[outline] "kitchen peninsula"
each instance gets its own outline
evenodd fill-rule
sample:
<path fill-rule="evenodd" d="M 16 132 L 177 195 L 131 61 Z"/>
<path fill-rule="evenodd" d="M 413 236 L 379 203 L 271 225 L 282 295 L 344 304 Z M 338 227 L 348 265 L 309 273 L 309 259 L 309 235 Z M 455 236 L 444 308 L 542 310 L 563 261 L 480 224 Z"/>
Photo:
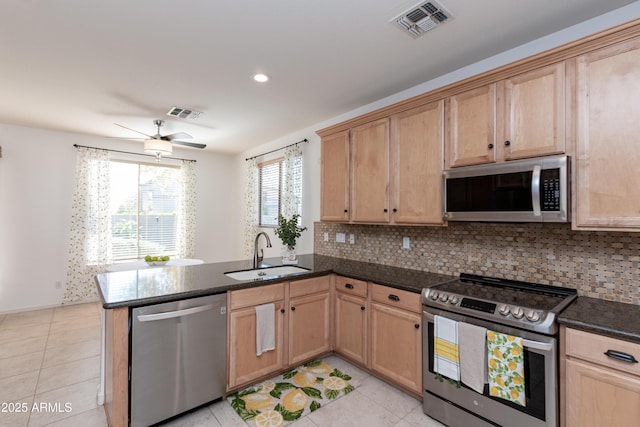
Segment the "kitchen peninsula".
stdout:
<path fill-rule="evenodd" d="M 450 276 L 319 255 L 300 255 L 298 267 L 305 268 L 308 272 L 248 281 L 239 281 L 228 277 L 224 273 L 252 269 L 252 260 L 174 267 L 156 268 L 108 273 L 95 276 L 105 312 L 105 408 L 110 426 L 128 426 L 130 347 L 130 319 L 132 310 L 141 307 L 225 293 L 229 295 L 236 291 L 246 292 L 259 287 L 266 287 L 252 295 L 267 295 L 271 302 L 286 301 L 300 301 L 301 305 L 308 291 L 317 295 L 325 292 L 328 296 L 325 305 L 328 333 L 326 345 L 318 348 L 322 352 L 313 356 L 329 353 L 333 350 L 334 310 L 334 301 L 336 278 L 348 278 L 355 283 L 365 285 L 363 304 L 357 306 L 357 313 L 366 313 L 361 307 L 368 307 L 366 285 L 374 282 L 378 290 L 393 289 L 403 300 L 392 303 L 401 305 L 405 304 L 405 295 L 412 298 L 412 315 L 419 316 L 415 312 L 420 310 L 419 294 L 423 287 L 451 280 Z M 418 384 L 409 390 L 417 396 L 421 386 L 418 351 L 420 347 L 419 335 L 411 335 L 417 340 L 408 363 L 416 366 L 414 377 L 405 384 Z M 246 385 L 249 379 L 237 381 L 227 371 L 227 391 Z M 281 324 L 290 331 L 294 315 L 282 308 L 281 312 L 288 320 Z M 261 267 L 278 266 L 281 262 L 280 258 L 264 259 Z M 233 341 L 235 332 L 230 319 L 227 342 Z M 415 333 L 414 322 L 410 322 L 411 334 Z M 289 292 L 289 283 L 298 285 Z M 233 311 L 234 303 L 228 304 L 229 311 Z M 299 308 L 295 316 L 302 315 L 303 311 Z M 360 333 L 364 338 L 367 332 L 364 328 Z"/>

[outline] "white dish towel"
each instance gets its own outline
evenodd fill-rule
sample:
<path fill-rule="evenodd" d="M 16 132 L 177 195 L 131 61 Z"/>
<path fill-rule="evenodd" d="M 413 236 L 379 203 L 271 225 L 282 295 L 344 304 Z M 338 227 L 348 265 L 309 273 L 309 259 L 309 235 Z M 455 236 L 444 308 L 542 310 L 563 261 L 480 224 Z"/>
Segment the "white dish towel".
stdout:
<path fill-rule="evenodd" d="M 487 381 L 487 374 L 486 337 L 487 329 L 482 327 L 462 322 L 458 322 L 460 367 L 461 381 L 466 385 L 477 392 L 482 394 L 484 390 L 484 386 Z"/>
<path fill-rule="evenodd" d="M 446 377 L 456 381 L 460 381 L 460 371 L 458 341 L 458 322 L 441 316 L 436 315 L 434 318 L 434 371 Z"/>
<path fill-rule="evenodd" d="M 255 307 L 256 313 L 256 353 L 258 357 L 264 352 L 276 349 L 275 348 L 275 304 L 271 303 L 260 305 Z"/>

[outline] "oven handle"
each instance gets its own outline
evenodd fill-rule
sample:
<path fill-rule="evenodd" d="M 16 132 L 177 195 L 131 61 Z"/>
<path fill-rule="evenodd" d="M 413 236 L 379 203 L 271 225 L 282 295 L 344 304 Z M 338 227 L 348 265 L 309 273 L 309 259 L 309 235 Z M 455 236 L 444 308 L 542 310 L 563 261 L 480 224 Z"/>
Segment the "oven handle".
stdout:
<path fill-rule="evenodd" d="M 530 349 L 538 350 L 548 352 L 552 351 L 553 347 L 553 343 L 545 343 L 531 340 L 523 338 L 523 345 Z M 424 311 L 423 310 L 423 314 L 427 321 L 434 322 L 434 315 L 428 312 Z"/>

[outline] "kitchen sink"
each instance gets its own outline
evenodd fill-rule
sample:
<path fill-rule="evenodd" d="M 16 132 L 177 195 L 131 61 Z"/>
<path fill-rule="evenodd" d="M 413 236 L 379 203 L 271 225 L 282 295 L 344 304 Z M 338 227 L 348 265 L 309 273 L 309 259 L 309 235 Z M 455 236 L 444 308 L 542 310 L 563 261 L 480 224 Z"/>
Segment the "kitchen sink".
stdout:
<path fill-rule="evenodd" d="M 309 272 L 309 269 L 295 266 L 278 266 L 274 267 L 271 267 L 238 271 L 224 273 L 226 276 L 239 281 L 261 280 L 272 279 L 278 277 Z"/>

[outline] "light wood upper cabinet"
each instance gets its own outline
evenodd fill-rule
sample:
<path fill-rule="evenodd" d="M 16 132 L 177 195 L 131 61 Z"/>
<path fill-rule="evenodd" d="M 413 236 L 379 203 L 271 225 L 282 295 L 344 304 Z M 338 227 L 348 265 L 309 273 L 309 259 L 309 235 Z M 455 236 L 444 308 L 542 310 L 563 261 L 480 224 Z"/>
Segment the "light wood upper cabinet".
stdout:
<path fill-rule="evenodd" d="M 339 221 L 346 222 L 349 218 L 349 131 L 345 131 L 330 135 L 322 138 L 321 152 L 321 221 Z"/>
<path fill-rule="evenodd" d="M 496 84 L 494 83 L 464 92 L 450 97 L 446 101 L 447 137 L 447 159 L 446 168 L 496 162 L 496 108 L 497 104 L 496 95 Z"/>
<path fill-rule="evenodd" d="M 351 214 L 350 218 L 352 222 L 377 223 L 384 223 L 389 221 L 389 119 L 385 118 L 351 129 L 351 157 Z"/>
<path fill-rule="evenodd" d="M 561 62 L 556 64 L 535 70 L 505 80 L 498 83 L 498 90 L 504 91 L 504 135 L 499 135 L 497 150 L 502 150 L 502 155 L 498 152 L 499 157 L 508 160 L 556 154 L 565 153 L 565 63 Z"/>
<path fill-rule="evenodd" d="M 577 105 L 576 188 L 572 228 L 629 231 L 640 229 L 640 176 L 637 172 L 640 164 L 640 96 L 637 89 L 640 81 L 640 38 L 636 38 L 577 57 Z"/>
<path fill-rule="evenodd" d="M 396 115 L 391 117 L 391 142 L 392 222 L 412 224 L 443 224 L 442 180 L 444 137 L 444 101 L 440 100 Z"/>

